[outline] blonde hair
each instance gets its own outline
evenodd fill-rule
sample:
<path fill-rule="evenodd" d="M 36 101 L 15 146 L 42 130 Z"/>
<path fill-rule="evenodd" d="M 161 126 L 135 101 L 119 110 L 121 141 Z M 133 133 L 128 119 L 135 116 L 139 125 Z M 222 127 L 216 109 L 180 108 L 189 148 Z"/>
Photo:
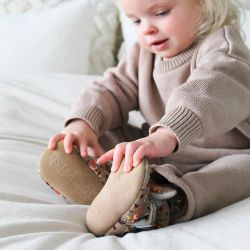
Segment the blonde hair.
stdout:
<path fill-rule="evenodd" d="M 244 13 L 243 8 L 244 10 L 243 5 L 241 1 L 239 0 L 197 0 L 202 2 L 201 3 L 203 12 L 201 23 L 197 31 L 197 38 L 200 39 L 226 25 L 237 25 L 240 27 L 241 23 L 242 13 Z"/>

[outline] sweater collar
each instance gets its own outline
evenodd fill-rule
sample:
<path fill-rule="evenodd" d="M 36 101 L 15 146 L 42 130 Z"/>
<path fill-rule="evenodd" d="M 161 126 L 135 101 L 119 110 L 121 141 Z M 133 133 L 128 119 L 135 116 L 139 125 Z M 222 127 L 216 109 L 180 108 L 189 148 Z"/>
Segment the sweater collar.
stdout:
<path fill-rule="evenodd" d="M 169 58 L 162 58 L 161 56 L 157 56 L 156 54 L 155 61 L 155 69 L 158 71 L 167 71 L 172 70 L 179 67 L 187 62 L 191 60 L 192 57 L 197 46 L 197 43 L 194 43 L 194 44 L 184 51 L 177 55 L 173 57 Z"/>

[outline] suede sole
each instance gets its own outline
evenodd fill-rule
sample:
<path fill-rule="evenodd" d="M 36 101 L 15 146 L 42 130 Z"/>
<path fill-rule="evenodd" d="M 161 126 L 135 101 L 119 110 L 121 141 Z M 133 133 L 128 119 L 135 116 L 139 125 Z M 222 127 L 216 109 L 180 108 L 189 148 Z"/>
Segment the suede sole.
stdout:
<path fill-rule="evenodd" d="M 116 173 L 111 173 L 105 185 L 88 209 L 86 217 L 86 224 L 90 232 L 97 236 L 101 236 L 107 233 L 112 227 L 130 208 L 133 204 L 137 197 L 143 184 L 144 180 L 149 172 L 149 165 L 147 160 L 143 160 L 141 164 L 128 173 L 123 172 L 123 161 L 119 169 Z"/>
<path fill-rule="evenodd" d="M 90 205 L 94 199 L 103 187 L 104 185 L 96 175 L 89 168 L 84 161 L 74 149 L 71 154 L 65 154 L 63 142 L 58 142 L 56 150 L 51 150 L 45 149 L 40 158 L 39 163 L 39 173 L 43 180 L 57 192 L 59 193 L 72 203 Z"/>

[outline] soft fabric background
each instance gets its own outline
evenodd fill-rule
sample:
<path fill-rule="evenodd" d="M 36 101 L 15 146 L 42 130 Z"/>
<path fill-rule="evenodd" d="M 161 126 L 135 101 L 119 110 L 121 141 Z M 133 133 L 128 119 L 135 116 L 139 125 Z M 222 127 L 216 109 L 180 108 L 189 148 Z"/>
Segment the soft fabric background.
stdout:
<path fill-rule="evenodd" d="M 246 9 L 246 14 L 245 19 L 243 25 L 243 30 L 246 36 L 246 43 L 249 48 L 250 48 L 250 4 L 249 3 L 249 8 L 247 11 Z"/>
<path fill-rule="evenodd" d="M 106 68 L 113 66 L 116 62 L 116 50 L 119 45 L 117 40 L 118 24 L 118 11 L 112 0 L 101 1 L 99 0 L 2 0 L 0 3 L 0 31 L 1 35 L 0 44 L 0 72 L 52 72 L 71 73 L 94 74 L 102 74 Z"/>

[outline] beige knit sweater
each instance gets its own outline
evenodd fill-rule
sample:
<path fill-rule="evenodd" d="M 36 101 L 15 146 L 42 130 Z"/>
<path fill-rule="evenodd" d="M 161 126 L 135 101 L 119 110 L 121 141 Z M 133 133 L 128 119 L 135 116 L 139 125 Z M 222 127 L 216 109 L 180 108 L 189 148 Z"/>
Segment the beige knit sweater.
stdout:
<path fill-rule="evenodd" d="M 244 44 L 237 29 L 232 26 L 227 26 L 211 35 L 200 44 L 196 44 L 182 53 L 172 58 L 164 60 L 139 47 L 139 45 L 135 45 L 127 56 L 118 66 L 107 71 L 103 80 L 95 82 L 83 92 L 72 108 L 70 119 L 78 117 L 87 120 L 99 135 L 107 130 L 120 126 L 128 121 L 128 112 L 135 109 L 139 109 L 151 127 L 151 132 L 158 126 L 165 126 L 169 128 L 176 134 L 180 147 L 192 142 L 196 139 L 217 137 L 225 133 L 229 133 L 235 128 L 250 140 L 250 52 Z"/>
<path fill-rule="evenodd" d="M 167 127 L 176 135 L 179 146 L 178 151 L 167 158 L 164 162 L 172 165 L 155 166 L 156 170 L 185 191 L 189 201 L 189 207 L 187 213 L 182 220 L 200 216 L 218 209 L 250 195 L 250 51 L 245 45 L 236 26 L 226 26 L 210 35 L 202 42 L 193 44 L 189 49 L 170 59 L 164 59 L 147 51 L 136 44 L 116 68 L 107 70 L 102 80 L 94 82 L 86 89 L 82 93 L 73 105 L 71 114 L 66 123 L 75 118 L 82 118 L 88 122 L 98 135 L 102 135 L 106 131 L 121 126 L 128 121 L 128 112 L 135 109 L 140 111 L 150 126 L 150 134 L 159 126 Z M 238 160 L 232 165 L 232 160 L 223 159 L 234 154 Z M 237 195 L 230 195 L 235 188 Z M 234 179 L 236 173 L 239 180 Z M 214 205 L 218 200 L 220 198 L 219 204 Z M 242 166 L 237 171 L 238 164 Z M 243 159 L 238 155 L 245 155 Z M 226 170 L 228 165 L 230 171 Z M 207 171 L 207 175 L 203 175 Z M 211 192 L 207 190 L 215 190 Z"/>

